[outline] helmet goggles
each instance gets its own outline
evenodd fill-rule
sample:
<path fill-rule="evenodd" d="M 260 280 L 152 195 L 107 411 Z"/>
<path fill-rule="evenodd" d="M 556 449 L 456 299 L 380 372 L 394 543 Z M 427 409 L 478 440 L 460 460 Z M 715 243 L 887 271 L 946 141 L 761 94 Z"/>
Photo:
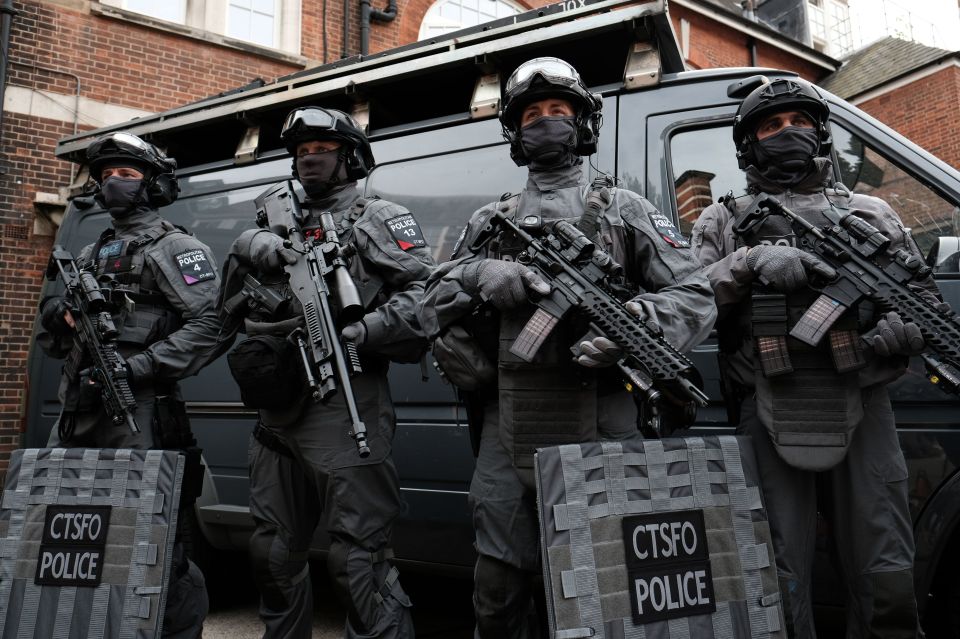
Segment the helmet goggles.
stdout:
<path fill-rule="evenodd" d="M 504 90 L 508 95 L 520 91 L 532 84 L 538 76 L 550 84 L 568 86 L 574 86 L 580 82 L 579 75 L 571 65 L 557 58 L 539 58 L 525 63 L 516 69 L 507 82 Z"/>
<path fill-rule="evenodd" d="M 160 174 L 173 172 L 177 166 L 176 160 L 167 157 L 152 144 L 134 135 L 123 132 L 117 132 L 98 138 L 87 147 L 87 155 L 92 169 L 97 170 L 107 162 L 120 163 L 128 158 L 134 163 L 150 169 Z"/>
<path fill-rule="evenodd" d="M 290 112 L 283 123 L 281 137 L 286 140 L 294 140 L 309 134 L 321 136 L 328 134 L 332 137 L 352 139 L 358 133 L 342 119 L 324 109 L 318 108 L 301 108 Z"/>

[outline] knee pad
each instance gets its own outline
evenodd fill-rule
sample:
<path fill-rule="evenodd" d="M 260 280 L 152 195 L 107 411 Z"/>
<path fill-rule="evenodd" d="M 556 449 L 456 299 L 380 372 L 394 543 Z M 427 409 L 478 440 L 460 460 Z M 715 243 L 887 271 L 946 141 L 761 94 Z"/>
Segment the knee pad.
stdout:
<path fill-rule="evenodd" d="M 343 604 L 348 608 L 348 636 L 412 636 L 412 623 L 409 611 L 411 602 L 398 581 L 399 571 L 388 562 L 393 553 L 385 549 L 372 553 L 345 540 L 334 540 L 327 558 L 328 570 Z"/>
<path fill-rule="evenodd" d="M 306 551 L 295 551 L 289 548 L 289 542 L 279 530 L 274 527 L 258 527 L 250 538 L 249 547 L 254 574 L 264 603 L 270 609 L 281 609 L 285 607 L 288 599 L 286 594 L 292 590 L 309 575 Z"/>

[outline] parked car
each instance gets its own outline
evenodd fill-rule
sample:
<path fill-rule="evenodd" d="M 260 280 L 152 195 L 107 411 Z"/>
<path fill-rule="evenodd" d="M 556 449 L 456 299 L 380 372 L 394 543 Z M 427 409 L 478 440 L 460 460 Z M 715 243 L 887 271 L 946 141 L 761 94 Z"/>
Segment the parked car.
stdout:
<path fill-rule="evenodd" d="M 365 192 L 404 204 L 415 214 L 438 261 L 448 257 L 463 225 L 476 208 L 524 185 L 525 172 L 512 164 L 496 118 L 502 82 L 521 62 L 538 55 L 554 55 L 572 62 L 604 100 L 599 152 L 589 160 L 591 177 L 598 169 L 615 174 L 623 186 L 644 195 L 688 233 L 701 209 L 727 192 L 742 193 L 746 180 L 737 166 L 731 132 L 740 82 L 751 75 L 790 76 L 790 72 L 751 68 L 686 71 L 662 2 L 607 1 L 563 3 L 460 33 L 446 40 L 421 43 L 361 59 L 342 61 L 156 115 L 63 139 L 56 155 L 80 163 L 72 201 L 57 240 L 73 251 L 94 240 L 109 218 L 83 195 L 85 147 L 99 134 L 122 129 L 156 142 L 180 162 L 181 197 L 163 213 L 210 245 L 221 263 L 233 238 L 254 225 L 254 198 L 273 182 L 290 177 L 290 160 L 278 140 L 282 118 L 293 107 L 310 104 L 346 109 L 368 127 L 378 165 L 366 181 Z M 407 510 L 396 526 L 394 547 L 399 560 L 435 569 L 468 569 L 475 559 L 466 497 L 473 464 L 465 415 L 454 391 L 433 374 L 423 381 L 421 366 L 393 365 L 390 378 L 399 421 L 394 448 Z M 916 581 L 927 628 L 957 627 L 959 585 L 952 575 L 960 566 L 960 431 L 956 431 L 957 401 L 928 384 L 917 361 L 892 390 L 901 442 L 908 459 L 911 506 L 917 540 Z M 946 300 L 960 310 L 960 275 L 957 268 L 960 173 L 850 104 L 823 91 L 831 106 L 836 178 L 857 191 L 883 197 L 897 209 L 928 257 Z M 204 451 L 208 472 L 195 515 L 203 540 L 215 549 L 244 549 L 253 524 L 248 511 L 247 442 L 256 415 L 244 407 L 223 358 L 182 384 L 192 423 Z M 35 349 L 30 356 L 28 414 L 24 446 L 43 446 L 59 411 L 56 389 L 61 365 Z M 718 384 L 715 341 L 709 340 L 692 353 L 713 402 L 699 414 L 694 433 L 729 433 Z M 825 549 L 816 587 L 818 603 L 841 606 L 844 593 Z M 321 554 L 328 541 L 318 532 L 313 548 Z"/>

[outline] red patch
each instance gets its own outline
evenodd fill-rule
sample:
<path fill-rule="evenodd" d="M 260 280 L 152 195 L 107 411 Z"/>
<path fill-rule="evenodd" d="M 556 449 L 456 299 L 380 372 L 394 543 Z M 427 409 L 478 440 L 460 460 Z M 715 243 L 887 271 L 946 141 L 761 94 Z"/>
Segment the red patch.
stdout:
<path fill-rule="evenodd" d="M 410 243 L 402 240 L 397 240 L 398 245 L 402 250 L 406 251 L 410 249 L 415 247 L 415 244 Z"/>

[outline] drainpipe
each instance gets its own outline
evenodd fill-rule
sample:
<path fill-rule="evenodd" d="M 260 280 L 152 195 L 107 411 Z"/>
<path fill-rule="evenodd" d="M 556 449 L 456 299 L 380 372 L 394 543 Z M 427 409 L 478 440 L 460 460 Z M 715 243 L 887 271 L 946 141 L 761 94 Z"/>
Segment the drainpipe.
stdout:
<path fill-rule="evenodd" d="M 349 55 L 349 49 L 348 45 L 349 39 L 349 26 L 350 4 L 350 0 L 343 0 L 343 26 L 342 47 L 341 58 L 347 58 Z"/>
<path fill-rule="evenodd" d="M 3 0 L 0 4 L 0 56 L 2 56 L 2 60 L 0 60 L 0 140 L 3 136 L 3 109 L 5 94 L 5 90 L 7 83 L 7 74 L 10 38 L 13 18 L 19 13 L 13 8 L 13 0 Z"/>
<path fill-rule="evenodd" d="M 361 55 L 367 55 L 369 52 L 369 39 L 371 20 L 386 23 L 393 21 L 397 15 L 397 0 L 388 0 L 388 7 L 384 10 L 379 10 L 371 8 L 371 0 L 360 0 L 361 14 L 361 25 L 360 29 L 361 37 Z"/>

